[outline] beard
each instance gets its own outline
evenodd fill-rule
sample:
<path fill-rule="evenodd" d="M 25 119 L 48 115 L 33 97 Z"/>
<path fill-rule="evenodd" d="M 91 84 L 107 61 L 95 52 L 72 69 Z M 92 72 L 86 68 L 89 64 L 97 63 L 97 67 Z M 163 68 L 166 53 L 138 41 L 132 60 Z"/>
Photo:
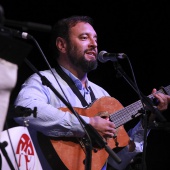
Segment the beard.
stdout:
<path fill-rule="evenodd" d="M 87 73 L 97 68 L 98 64 L 97 60 L 92 60 L 90 61 L 86 59 L 84 55 L 81 55 L 77 53 L 80 51 L 76 50 L 74 49 L 76 48 L 70 48 L 68 51 L 68 56 L 70 60 L 71 63 L 75 66 L 82 69 L 82 71 Z"/>
<path fill-rule="evenodd" d="M 82 71 L 85 72 L 90 72 L 92 70 L 96 69 L 98 64 L 97 60 L 89 61 L 83 56 L 80 58 L 76 58 L 75 60 L 75 57 L 72 61 L 73 64 L 78 67 L 81 67 Z"/>

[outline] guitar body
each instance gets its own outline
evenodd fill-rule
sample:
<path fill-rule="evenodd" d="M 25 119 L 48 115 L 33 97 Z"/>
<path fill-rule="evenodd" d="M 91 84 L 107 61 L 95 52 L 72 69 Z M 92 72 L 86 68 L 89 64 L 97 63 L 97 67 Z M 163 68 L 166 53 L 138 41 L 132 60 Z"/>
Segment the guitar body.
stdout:
<path fill-rule="evenodd" d="M 86 151 L 83 145 L 81 145 L 78 139 L 74 138 L 56 138 L 54 139 L 50 139 L 51 143 L 57 154 L 61 162 L 70 170 L 84 170 L 85 166 L 84 161 L 86 157 Z M 74 108 L 76 112 L 82 115 L 90 117 L 94 117 L 94 116 L 98 115 L 100 116 L 101 115 L 97 113 L 106 112 L 106 111 L 110 114 L 115 112 L 123 108 L 123 107 L 119 101 L 112 97 L 102 97 L 94 102 L 90 107 L 86 108 Z M 110 148 L 113 149 L 117 147 L 123 147 L 129 144 L 129 137 L 124 128 L 123 125 L 117 128 L 117 136 L 114 140 L 113 138 L 107 139 L 107 143 Z M 93 170 L 101 170 L 108 157 L 108 154 L 105 148 L 99 149 L 101 148 L 94 148 L 97 149 L 97 152 L 92 151 L 91 168 Z M 59 108 L 64 111 L 70 111 L 66 108 Z M 57 170 L 57 166 L 58 162 L 56 162 L 56 168 Z M 118 142 L 118 146 L 116 146 L 116 142 Z"/>

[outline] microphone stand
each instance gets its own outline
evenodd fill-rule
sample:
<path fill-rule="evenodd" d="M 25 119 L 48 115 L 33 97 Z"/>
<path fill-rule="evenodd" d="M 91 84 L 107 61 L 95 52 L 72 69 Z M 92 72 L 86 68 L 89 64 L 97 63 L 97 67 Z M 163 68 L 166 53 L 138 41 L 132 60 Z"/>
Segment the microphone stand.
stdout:
<path fill-rule="evenodd" d="M 134 90 L 139 95 L 141 102 L 145 104 L 144 110 L 141 112 L 145 113 L 144 115 L 143 113 L 144 117 L 144 145 L 143 150 L 142 165 L 142 169 L 145 170 L 145 165 L 146 167 L 145 162 L 146 148 L 147 134 L 147 127 L 148 114 L 146 114 L 146 111 L 146 110 L 151 112 L 151 113 L 155 114 L 158 119 L 162 122 L 166 122 L 167 121 L 163 115 L 161 113 L 156 107 L 154 107 L 153 103 L 149 98 L 142 94 L 141 90 L 140 92 L 137 86 L 127 75 L 122 68 L 120 64 L 119 64 L 117 59 L 115 57 L 115 60 L 113 60 L 113 64 L 116 71 L 117 71 L 117 75 L 120 77 L 123 77 L 126 81 Z"/>
<path fill-rule="evenodd" d="M 15 169 L 10 159 L 9 158 L 9 157 L 5 149 L 5 147 L 9 144 L 5 141 L 1 143 L 0 141 L 0 149 L 2 152 L 11 170 L 15 170 Z"/>

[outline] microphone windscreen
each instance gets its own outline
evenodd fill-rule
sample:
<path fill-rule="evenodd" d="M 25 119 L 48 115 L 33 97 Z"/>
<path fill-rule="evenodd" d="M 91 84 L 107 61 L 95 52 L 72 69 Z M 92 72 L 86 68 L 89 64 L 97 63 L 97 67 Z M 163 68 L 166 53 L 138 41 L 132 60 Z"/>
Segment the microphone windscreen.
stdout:
<path fill-rule="evenodd" d="M 103 55 L 107 53 L 107 52 L 103 50 L 104 51 L 99 52 L 97 59 L 101 62 L 103 63 L 106 62 L 103 58 Z"/>

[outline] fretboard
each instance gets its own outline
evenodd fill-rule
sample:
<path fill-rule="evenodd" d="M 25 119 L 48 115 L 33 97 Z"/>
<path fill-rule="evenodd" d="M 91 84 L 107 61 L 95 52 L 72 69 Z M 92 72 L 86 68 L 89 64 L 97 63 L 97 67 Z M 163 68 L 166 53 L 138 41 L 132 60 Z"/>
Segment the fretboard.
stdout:
<path fill-rule="evenodd" d="M 141 101 L 142 100 L 139 100 L 135 102 L 114 113 L 112 114 L 110 114 L 110 120 L 113 121 L 116 127 L 116 128 L 126 123 L 136 117 L 140 116 L 143 113 L 139 111 L 143 108 L 143 105 Z M 163 87 L 159 90 L 157 91 L 161 93 L 170 95 L 170 85 L 169 85 L 165 87 Z M 154 98 L 153 94 L 148 95 L 150 96 L 146 96 L 149 97 L 150 99 L 154 99 Z"/>

